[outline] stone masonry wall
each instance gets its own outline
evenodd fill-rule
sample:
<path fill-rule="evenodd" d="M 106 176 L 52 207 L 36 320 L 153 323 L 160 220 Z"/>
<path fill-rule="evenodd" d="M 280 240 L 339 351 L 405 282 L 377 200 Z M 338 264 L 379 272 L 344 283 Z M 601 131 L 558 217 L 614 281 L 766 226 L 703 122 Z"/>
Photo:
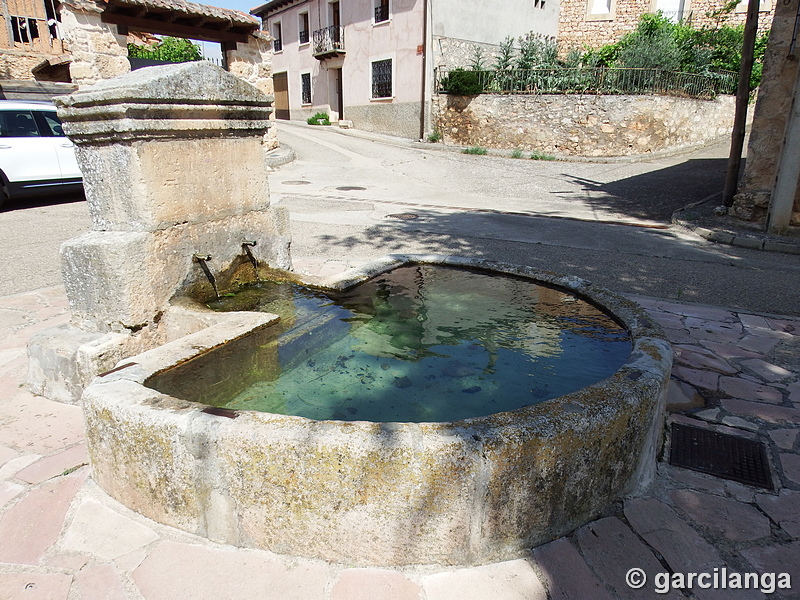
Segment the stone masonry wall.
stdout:
<path fill-rule="evenodd" d="M 612 0 L 612 9 L 608 15 L 587 15 L 587 0 L 561 0 L 558 34 L 559 43 L 563 52 L 572 48 L 598 48 L 604 45 L 617 42 L 625 34 L 634 31 L 642 15 L 654 12 L 652 0 Z M 706 15 L 725 4 L 719 0 L 694 0 L 687 3 L 686 15 L 695 27 L 712 26 L 717 23 L 731 25 L 745 24 L 746 12 L 733 12 L 717 20 Z M 767 31 L 771 25 L 773 12 L 771 0 L 761 0 L 761 6 L 770 10 L 762 10 L 759 15 L 759 33 Z"/>
<path fill-rule="evenodd" d="M 734 97 L 724 96 L 711 101 L 661 96 L 526 95 L 484 95 L 464 97 L 441 94 L 434 97 L 433 106 L 434 125 L 446 144 L 540 151 L 556 155 L 597 157 L 631 155 L 702 144 L 730 133 L 734 111 Z"/>
<path fill-rule="evenodd" d="M 256 31 L 251 35 L 247 44 L 237 43 L 235 49 L 226 50 L 226 58 L 228 71 L 258 88 L 261 92 L 270 96 L 274 95 L 274 87 L 272 74 L 272 38 L 265 32 Z M 265 137 L 265 146 L 268 151 L 278 147 L 277 130 L 273 125 L 268 131 Z M 269 116 L 274 125 L 275 117 L 274 112 Z"/>
<path fill-rule="evenodd" d="M 31 72 L 33 68 L 47 58 L 40 53 L 20 51 L 4 50 L 0 52 L 0 79 L 13 79 L 30 80 L 35 78 Z"/>
<path fill-rule="evenodd" d="M 747 159 L 732 210 L 734 215 L 747 221 L 763 222 L 766 218 L 771 192 L 776 180 L 777 158 L 780 154 L 783 143 L 787 117 L 791 108 L 794 84 L 798 74 L 798 60 L 787 55 L 793 33 L 798 0 L 793 0 L 790 4 L 778 3 L 769 43 L 765 54 L 762 80 L 755 109 L 747 153 Z M 800 193 L 795 198 L 791 224 L 800 226 Z"/>
<path fill-rule="evenodd" d="M 101 9 L 88 1 L 73 4 L 63 4 L 61 9 L 62 25 L 64 30 L 67 49 L 71 55 L 70 76 L 73 82 L 81 87 L 87 86 L 102 80 L 122 75 L 130 71 L 130 65 L 128 61 L 126 37 L 118 34 L 116 25 L 101 22 Z"/>

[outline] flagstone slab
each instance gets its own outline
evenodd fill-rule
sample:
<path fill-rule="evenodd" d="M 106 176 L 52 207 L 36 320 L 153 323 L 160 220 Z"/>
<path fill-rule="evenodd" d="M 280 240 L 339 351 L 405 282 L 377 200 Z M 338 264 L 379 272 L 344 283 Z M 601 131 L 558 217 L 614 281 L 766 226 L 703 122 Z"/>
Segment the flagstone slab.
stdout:
<path fill-rule="evenodd" d="M 364 569 L 348 569 L 342 572 L 331 593 L 330 600 L 371 600 L 379 598 L 383 600 L 420 600 L 422 589 L 418 584 L 413 582 L 400 572 L 387 570 L 366 568 Z"/>
<path fill-rule="evenodd" d="M 61 547 L 64 552 L 87 553 L 109 561 L 156 541 L 159 537 L 153 530 L 107 507 L 93 499 L 88 498 L 82 501 L 66 531 Z"/>
<path fill-rule="evenodd" d="M 681 486 L 703 490 L 721 495 L 725 495 L 725 488 L 724 481 L 719 478 L 708 475 L 687 469 L 670 465 L 665 465 L 665 471 L 673 481 Z"/>
<path fill-rule="evenodd" d="M 752 506 L 739 501 L 692 490 L 677 490 L 670 493 L 670 497 L 676 505 L 689 515 L 692 520 L 699 525 L 729 540 L 738 541 L 752 541 L 770 536 L 771 533 L 769 519 Z"/>
<path fill-rule="evenodd" d="M 6 462 L 0 469 L 0 481 L 4 481 L 15 477 L 18 472 L 39 460 L 41 457 L 37 454 L 23 454 Z"/>
<path fill-rule="evenodd" d="M 9 502 L 26 490 L 25 486 L 13 482 L 3 481 L 0 484 L 0 510 Z"/>
<path fill-rule="evenodd" d="M 325 587 L 331 574 L 329 566 L 316 562 L 301 562 L 296 566 L 288 566 L 267 553 L 230 547 L 215 547 L 185 544 L 171 541 L 162 541 L 153 548 L 141 565 L 133 573 L 133 579 L 143 597 L 149 600 L 234 600 L 251 599 L 266 600 L 316 600 L 324 598 Z"/>
<path fill-rule="evenodd" d="M 798 440 L 798 436 L 800 433 L 800 429 L 780 429 L 778 430 L 774 430 L 769 432 L 770 437 L 778 448 L 785 450 L 793 450 Z"/>
<path fill-rule="evenodd" d="M 789 392 L 789 400 L 793 402 L 800 402 L 800 382 L 795 382 L 797 383 L 790 384 L 787 388 Z"/>
<path fill-rule="evenodd" d="M 5 600 L 67 600 L 72 582 L 72 576 L 60 573 L 0 573 L 0 599 Z"/>
<path fill-rule="evenodd" d="M 764 402 L 775 404 L 780 404 L 783 400 L 783 393 L 778 389 L 768 385 L 747 380 L 740 377 L 721 377 L 719 380 L 719 389 L 727 395 L 745 400 Z"/>
<path fill-rule="evenodd" d="M 88 455 L 85 443 L 80 443 L 63 451 L 41 459 L 20 471 L 16 475 L 17 478 L 32 484 L 37 484 L 56 476 L 63 474 L 67 470 L 82 465 L 88 464 Z"/>
<path fill-rule="evenodd" d="M 698 343 L 698 340 L 693 337 L 690 333 L 683 329 L 670 329 L 668 328 L 664 330 L 666 338 L 673 344 L 693 344 Z"/>
<path fill-rule="evenodd" d="M 625 576 L 630 569 L 637 568 L 644 570 L 648 582 L 653 582 L 657 573 L 664 572 L 664 568 L 650 549 L 621 521 L 614 517 L 598 519 L 577 531 L 576 539 L 586 562 L 604 583 L 613 590 L 614 594 L 622 600 L 639 600 L 665 598 L 672 600 L 684 600 L 682 594 L 674 590 L 666 594 L 656 594 L 651 584 L 639 589 L 633 589 L 625 582 Z M 574 598 L 592 598 L 584 595 Z"/>
<path fill-rule="evenodd" d="M 0 517 L 0 562 L 31 564 L 38 564 L 46 551 L 56 542 L 63 528 L 65 516 L 74 497 L 88 475 L 88 468 L 83 468 L 75 473 L 41 485 L 30 492 Z"/>
<path fill-rule="evenodd" d="M 690 385 L 671 379 L 668 386 L 666 405 L 667 410 L 673 412 L 678 412 L 703 407 L 705 404 L 705 399 Z"/>
<path fill-rule="evenodd" d="M 741 361 L 741 365 L 755 374 L 762 379 L 769 382 L 776 382 L 784 380 L 793 376 L 793 373 L 779 366 L 760 359 L 748 359 Z"/>
<path fill-rule="evenodd" d="M 672 374 L 679 379 L 696 387 L 704 389 L 713 390 L 717 389 L 720 376 L 718 373 L 705 370 L 701 370 L 680 366 L 675 366 L 672 370 Z"/>
<path fill-rule="evenodd" d="M 720 404 L 725 410 L 738 415 L 755 417 L 769 423 L 778 424 L 796 423 L 800 424 L 800 409 L 795 408 L 791 408 L 758 402 L 752 402 L 735 398 L 721 399 Z"/>
<path fill-rule="evenodd" d="M 653 498 L 628 500 L 625 504 L 624 514 L 635 531 L 651 546 L 660 553 L 674 572 L 711 572 L 714 567 L 724 564 L 717 550 L 679 517 L 672 508 Z"/>
<path fill-rule="evenodd" d="M 681 363 L 695 369 L 707 369 L 730 375 L 737 373 L 739 369 L 731 365 L 723 359 L 717 356 L 709 350 L 700 346 L 680 345 L 675 345 L 673 349 L 676 359 Z"/>
<path fill-rule="evenodd" d="M 17 394 L 12 401 L 0 404 L 0 427 L 3 443 L 16 449 L 46 455 L 73 445 L 83 441 L 85 435 L 83 415 L 80 407 L 52 401 L 23 391 Z"/>
<path fill-rule="evenodd" d="M 789 481 L 800 486 L 800 454 L 781 453 L 779 456 L 784 475 Z"/>
<path fill-rule="evenodd" d="M 782 489 L 779 495 L 769 494 L 757 494 L 756 501 L 759 507 L 788 534 L 795 539 L 800 539 L 800 491 L 796 491 L 787 489 Z"/>
<path fill-rule="evenodd" d="M 739 319 L 743 325 L 747 328 L 771 329 L 770 325 L 766 318 L 760 316 L 740 313 L 738 315 Z"/>
<path fill-rule="evenodd" d="M 780 340 L 776 338 L 763 337 L 752 335 L 747 335 L 736 343 L 738 347 L 765 355 L 773 350 Z"/>
<path fill-rule="evenodd" d="M 800 334 L 800 320 L 767 318 L 768 323 L 773 330 L 796 334 Z"/>
<path fill-rule="evenodd" d="M 793 541 L 786 544 L 778 544 L 761 547 L 754 547 L 741 550 L 740 554 L 753 566 L 758 573 L 787 573 L 791 576 L 792 590 L 796 593 L 800 579 L 800 541 Z"/>
<path fill-rule="evenodd" d="M 74 571 L 78 571 L 88 564 L 91 558 L 87 555 L 75 554 L 49 554 L 43 561 L 43 565 Z"/>
<path fill-rule="evenodd" d="M 500 600 L 548 600 L 547 591 L 536 575 L 530 563 L 525 558 L 499 563 L 441 573 L 424 577 L 422 583 L 426 596 L 426 600 Z"/>
<path fill-rule="evenodd" d="M 722 308 L 691 305 L 692 304 L 664 303 L 659 303 L 659 308 L 671 312 L 693 318 L 709 321 L 715 321 L 731 323 L 738 323 L 739 319 L 733 312 Z"/>
<path fill-rule="evenodd" d="M 600 581 L 596 578 L 574 546 L 564 537 L 536 548 L 531 552 L 544 580 L 544 584 L 548 591 L 550 600 L 570 600 L 574 598 L 591 598 L 595 600 L 614 600 Z"/>
<path fill-rule="evenodd" d="M 76 583 L 81 595 L 81 600 L 128 600 L 119 574 L 113 565 L 108 564 L 104 564 L 86 568 L 78 572 L 75 576 Z"/>
<path fill-rule="evenodd" d="M 704 347 L 723 359 L 742 358 L 763 358 L 763 354 L 753 351 L 744 349 L 740 345 L 726 344 L 704 340 L 699 343 Z"/>
<path fill-rule="evenodd" d="M 692 336 L 699 340 L 707 340 L 728 343 L 732 343 L 738 341 L 744 333 L 743 327 L 740 323 L 712 321 L 693 317 L 686 317 L 685 322 L 686 328 Z"/>

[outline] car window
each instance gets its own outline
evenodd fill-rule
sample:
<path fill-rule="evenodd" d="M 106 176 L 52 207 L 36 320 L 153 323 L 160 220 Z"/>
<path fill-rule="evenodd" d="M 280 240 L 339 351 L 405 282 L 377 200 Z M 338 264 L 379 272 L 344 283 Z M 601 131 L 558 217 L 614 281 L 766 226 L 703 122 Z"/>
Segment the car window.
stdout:
<path fill-rule="evenodd" d="M 41 114 L 48 130 L 48 135 L 57 136 L 64 136 L 63 128 L 59 119 L 55 111 L 50 112 L 41 112 Z"/>
<path fill-rule="evenodd" d="M 5 111 L 0 111 L 0 137 L 35 137 L 40 135 L 36 125 L 32 112 L 24 110 L 7 110 Z"/>

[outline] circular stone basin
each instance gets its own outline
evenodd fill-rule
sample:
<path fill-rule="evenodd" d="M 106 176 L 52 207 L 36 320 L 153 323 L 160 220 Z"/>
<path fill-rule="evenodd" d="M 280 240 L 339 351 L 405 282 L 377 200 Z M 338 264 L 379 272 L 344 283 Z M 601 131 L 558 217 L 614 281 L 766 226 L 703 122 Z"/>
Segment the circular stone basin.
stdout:
<path fill-rule="evenodd" d="M 447 421 L 381 422 L 362 420 L 343 403 L 343 414 L 351 418 L 311 418 L 250 410 L 233 410 L 229 401 L 216 408 L 174 397 L 191 388 L 202 402 L 219 396 L 218 391 L 262 368 L 266 354 L 277 353 L 270 364 L 281 364 L 276 336 L 292 330 L 267 313 L 241 312 L 227 313 L 219 324 L 123 362 L 118 369 L 97 379 L 83 394 L 88 443 L 96 482 L 117 500 L 155 520 L 226 543 L 358 565 L 480 564 L 518 557 L 532 547 L 567 533 L 598 515 L 612 500 L 647 483 L 654 471 L 664 399 L 671 365 L 671 349 L 659 329 L 638 305 L 583 281 L 520 267 L 440 256 L 389 257 L 325 283 L 325 288 L 350 297 L 370 287 L 354 286 L 400 266 L 445 264 L 510 275 L 521 285 L 531 280 L 543 284 L 560 314 L 579 297 L 589 302 L 569 319 L 592 314 L 590 331 L 604 311 L 624 327 L 612 337 L 627 344 L 622 358 L 592 383 L 547 399 L 534 397 L 535 384 L 503 394 L 504 382 L 488 384 L 490 373 L 475 374 L 476 367 L 494 369 L 510 350 L 493 342 L 476 349 L 468 339 L 451 345 L 479 357 L 453 365 L 454 395 L 465 404 L 483 406 L 476 415 Z M 383 370 L 380 356 L 367 375 L 362 364 L 357 365 L 372 386 L 386 370 L 382 385 L 411 394 L 402 378 L 426 380 L 424 375 L 391 374 L 393 366 Z M 508 346 L 530 349 L 532 338 L 510 335 L 491 319 L 477 336 L 514 337 Z M 439 355 L 449 351 L 440 339 L 420 344 L 436 327 L 421 332 L 416 325 L 413 347 Z M 526 394 L 521 406 L 484 414 L 491 401 L 475 402 L 480 394 L 500 402 Z M 202 366 L 184 373 L 192 385 L 181 387 L 178 364 Z M 374 344 L 374 330 L 362 332 L 361 343 Z M 431 372 L 448 379 L 446 366 L 437 365 Z M 175 391 L 165 394 L 144 384 Z M 548 352 L 533 355 L 544 363 Z"/>

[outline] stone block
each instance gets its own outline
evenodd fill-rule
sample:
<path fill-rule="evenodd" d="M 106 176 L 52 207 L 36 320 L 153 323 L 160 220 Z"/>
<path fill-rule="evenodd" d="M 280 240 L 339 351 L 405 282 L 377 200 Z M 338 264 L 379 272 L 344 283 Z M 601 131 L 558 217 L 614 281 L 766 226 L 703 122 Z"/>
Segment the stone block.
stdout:
<path fill-rule="evenodd" d="M 449 600 L 455 598 L 462 600 L 483 600 L 489 598 L 496 600 L 547 600 L 548 596 L 547 592 L 535 573 L 529 561 L 525 560 L 515 560 L 469 569 L 463 569 L 426 576 L 422 581 L 427 600 Z"/>
<path fill-rule="evenodd" d="M 601 582 L 596 578 L 574 546 L 564 537 L 534 549 L 532 553 L 537 566 L 541 572 L 551 600 L 570 600 L 574 598 L 590 598 L 598 600 L 612 600 L 612 596 L 608 593 Z"/>
<path fill-rule="evenodd" d="M 331 592 L 330 600 L 371 600 L 375 598 L 380 598 L 386 600 L 418 600 L 422 591 L 419 585 L 411 581 L 401 572 L 376 569 L 349 569 L 342 572 Z"/>
<path fill-rule="evenodd" d="M 268 168 L 261 136 L 252 138 L 158 140 L 92 147 L 78 146 L 76 153 L 84 176 L 86 194 L 94 230 L 151 231 L 212 220 L 264 209 L 269 206 Z"/>
<path fill-rule="evenodd" d="M 242 239 L 260 242 L 250 250 L 261 264 L 277 268 L 290 268 L 285 211 L 255 211 L 218 220 L 174 227 L 152 233 L 111 231 L 93 231 L 65 243 L 61 250 L 65 285 L 70 301 L 74 323 L 87 330 L 135 333 L 159 320 L 168 307 L 169 301 L 178 290 L 196 283 L 210 287 L 200 266 L 192 257 L 196 252 L 212 256 L 207 266 L 216 277 L 235 262 L 243 260 Z"/>
<path fill-rule="evenodd" d="M 734 500 L 700 492 L 688 490 L 671 491 L 670 497 L 682 510 L 686 512 L 695 523 L 729 540 L 738 541 L 752 541 L 770 536 L 770 524 L 768 519 L 755 508 L 748 504 Z"/>

